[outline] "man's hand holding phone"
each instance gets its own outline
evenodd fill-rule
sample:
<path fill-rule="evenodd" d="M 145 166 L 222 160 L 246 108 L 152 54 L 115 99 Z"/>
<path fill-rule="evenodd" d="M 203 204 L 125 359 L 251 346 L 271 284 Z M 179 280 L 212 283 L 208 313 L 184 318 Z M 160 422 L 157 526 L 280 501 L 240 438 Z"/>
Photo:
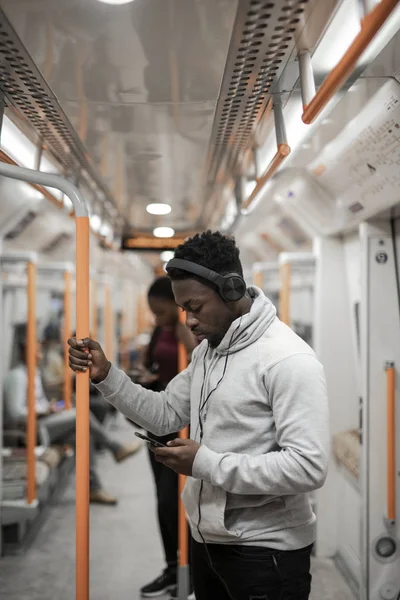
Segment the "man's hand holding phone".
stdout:
<path fill-rule="evenodd" d="M 169 442 L 168 442 L 166 447 L 158 447 L 152 448 L 157 461 L 167 466 L 179 474 L 191 476 L 195 457 L 200 447 L 198 443 L 193 440 L 178 438 Z"/>

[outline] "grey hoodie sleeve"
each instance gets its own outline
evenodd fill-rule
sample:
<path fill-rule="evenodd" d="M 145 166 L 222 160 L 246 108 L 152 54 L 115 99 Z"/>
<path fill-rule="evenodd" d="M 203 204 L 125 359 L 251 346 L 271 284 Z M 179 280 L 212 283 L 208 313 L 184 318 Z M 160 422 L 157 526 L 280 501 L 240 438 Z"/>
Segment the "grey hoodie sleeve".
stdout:
<path fill-rule="evenodd" d="M 289 495 L 315 490 L 322 486 L 326 477 L 329 452 L 329 422 L 327 392 L 323 367 L 312 354 L 298 354 L 287 358 L 271 367 L 265 375 L 266 394 L 274 416 L 276 427 L 276 440 L 281 450 L 255 456 L 233 453 L 216 453 L 203 445 L 197 453 L 193 467 L 193 477 L 205 480 L 231 493 L 240 494 L 254 494 Z"/>
<path fill-rule="evenodd" d="M 155 435 L 160 436 L 179 431 L 189 424 L 190 418 L 190 395 L 191 365 L 172 380 L 167 387 L 165 391 L 159 392 L 148 390 L 138 384 L 134 384 L 126 374 L 112 365 L 106 379 L 95 386 L 109 402 L 127 417 Z"/>

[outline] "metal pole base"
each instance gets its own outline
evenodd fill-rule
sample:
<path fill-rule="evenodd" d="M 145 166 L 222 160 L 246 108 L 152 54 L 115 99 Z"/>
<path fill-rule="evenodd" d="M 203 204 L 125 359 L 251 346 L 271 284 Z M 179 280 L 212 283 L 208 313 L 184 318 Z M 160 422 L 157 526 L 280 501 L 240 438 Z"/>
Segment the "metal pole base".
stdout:
<path fill-rule="evenodd" d="M 178 566 L 178 600 L 187 600 L 190 590 L 189 584 L 190 582 L 190 578 L 189 565 L 183 566 Z"/>

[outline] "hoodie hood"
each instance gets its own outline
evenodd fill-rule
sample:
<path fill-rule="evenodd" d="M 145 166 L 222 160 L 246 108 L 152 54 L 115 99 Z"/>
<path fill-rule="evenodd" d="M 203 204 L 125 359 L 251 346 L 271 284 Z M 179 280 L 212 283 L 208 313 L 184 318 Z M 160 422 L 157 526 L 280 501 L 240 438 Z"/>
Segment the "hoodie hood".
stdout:
<path fill-rule="evenodd" d="M 260 338 L 276 317 L 276 310 L 273 304 L 264 294 L 261 289 L 254 286 L 249 286 L 248 291 L 253 300 L 250 311 L 244 315 L 233 321 L 222 341 L 216 349 L 217 353 L 223 355 L 240 351 Z"/>

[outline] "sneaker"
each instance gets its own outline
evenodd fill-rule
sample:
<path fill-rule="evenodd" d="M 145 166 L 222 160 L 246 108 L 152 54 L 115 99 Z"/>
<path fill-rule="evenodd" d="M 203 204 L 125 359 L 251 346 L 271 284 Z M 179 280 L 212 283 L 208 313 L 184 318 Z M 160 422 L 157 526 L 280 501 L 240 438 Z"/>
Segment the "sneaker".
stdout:
<path fill-rule="evenodd" d="M 114 454 L 114 458 L 117 463 L 119 463 L 125 460 L 134 454 L 142 448 L 142 444 L 139 440 L 127 445 L 121 446 Z"/>
<path fill-rule="evenodd" d="M 176 586 L 176 573 L 166 568 L 160 576 L 150 583 L 141 588 L 140 592 L 142 597 L 156 597 L 172 591 Z"/>
<path fill-rule="evenodd" d="M 112 506 L 116 505 L 118 502 L 117 498 L 110 495 L 103 490 L 99 489 L 100 490 L 90 490 L 90 503 L 105 505 Z"/>

